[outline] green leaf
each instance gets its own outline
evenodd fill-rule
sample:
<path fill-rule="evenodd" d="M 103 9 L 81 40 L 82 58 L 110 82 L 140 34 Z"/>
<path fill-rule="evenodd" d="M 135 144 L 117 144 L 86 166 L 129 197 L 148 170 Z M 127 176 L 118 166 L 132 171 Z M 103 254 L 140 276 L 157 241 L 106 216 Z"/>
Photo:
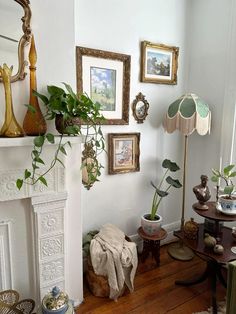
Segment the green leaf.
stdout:
<path fill-rule="evenodd" d="M 42 147 L 44 143 L 45 137 L 41 135 L 39 136 L 37 136 L 34 140 L 34 145 L 37 147 Z"/>
<path fill-rule="evenodd" d="M 27 170 L 29 169 L 25 169 L 24 176 L 25 180 L 31 176 L 31 172 L 29 171 Z"/>
<path fill-rule="evenodd" d="M 46 186 L 48 186 L 47 183 L 46 179 L 42 176 L 41 176 L 38 178 L 40 182 L 44 184 Z"/>
<path fill-rule="evenodd" d="M 165 191 L 159 190 L 161 189 L 156 188 L 156 190 L 157 194 L 161 197 L 164 197 L 168 195 L 169 193 Z"/>
<path fill-rule="evenodd" d="M 179 166 L 174 162 L 170 161 L 169 159 L 165 159 L 162 164 L 162 167 L 168 169 L 172 172 L 177 172 L 175 171 L 180 170 Z"/>
<path fill-rule="evenodd" d="M 35 161 L 38 163 L 45 164 L 43 160 L 41 158 L 37 157 L 35 157 L 34 160 Z"/>
<path fill-rule="evenodd" d="M 60 146 L 60 151 L 65 155 L 67 155 L 67 153 L 63 146 Z"/>
<path fill-rule="evenodd" d="M 230 195 L 231 195 L 231 194 L 234 190 L 234 185 L 229 185 L 231 186 L 226 186 L 224 189 L 224 193 Z"/>
<path fill-rule="evenodd" d="M 38 157 L 39 156 L 39 152 L 37 150 L 33 150 L 32 153 L 35 157 Z"/>
<path fill-rule="evenodd" d="M 36 109 L 31 105 L 29 104 L 25 104 L 25 105 L 30 112 L 32 113 L 36 113 Z"/>
<path fill-rule="evenodd" d="M 234 172 L 233 172 L 228 176 L 231 177 L 235 177 L 236 175 L 236 171 Z"/>
<path fill-rule="evenodd" d="M 41 99 L 44 104 L 47 105 L 49 103 L 49 99 L 44 95 L 37 92 L 38 91 L 33 90 L 33 95 L 36 96 Z"/>
<path fill-rule="evenodd" d="M 220 172 L 216 169 L 214 169 L 213 167 L 212 172 L 214 175 L 215 176 L 220 177 L 221 176 Z"/>
<path fill-rule="evenodd" d="M 72 87 L 70 85 L 63 82 L 63 83 L 66 88 L 66 89 L 71 96 L 73 96 L 73 98 L 77 98 L 77 96 L 73 91 Z"/>
<path fill-rule="evenodd" d="M 16 184 L 17 188 L 20 190 L 23 184 L 23 180 L 21 179 L 17 179 Z"/>
<path fill-rule="evenodd" d="M 179 181 L 178 179 L 174 179 L 169 176 L 166 178 L 166 182 L 172 186 L 176 188 L 181 188 L 182 186 L 182 185 Z"/>
<path fill-rule="evenodd" d="M 63 89 L 53 85 L 49 86 L 47 86 L 48 93 L 51 95 L 55 95 L 60 96 L 65 94 L 63 93 L 65 93 Z"/>
<path fill-rule="evenodd" d="M 233 165 L 228 165 L 228 166 L 223 169 L 225 170 L 223 170 L 225 175 L 229 175 L 230 171 L 234 168 L 235 165 L 231 164 Z"/>
<path fill-rule="evenodd" d="M 55 159 L 65 168 L 65 166 L 63 162 L 58 158 Z"/>
<path fill-rule="evenodd" d="M 32 164 L 32 168 L 35 170 L 40 168 L 34 164 Z"/>
<path fill-rule="evenodd" d="M 217 176 L 212 176 L 211 179 L 212 182 L 218 182 L 218 178 L 220 177 Z"/>
<path fill-rule="evenodd" d="M 52 144 L 56 143 L 55 142 L 55 138 L 53 134 L 49 133 L 48 134 L 47 132 L 46 137 L 49 143 L 50 142 Z"/>
<path fill-rule="evenodd" d="M 73 126 L 67 126 L 64 131 L 64 133 L 68 134 L 72 134 L 73 135 L 78 134 L 77 129 Z"/>

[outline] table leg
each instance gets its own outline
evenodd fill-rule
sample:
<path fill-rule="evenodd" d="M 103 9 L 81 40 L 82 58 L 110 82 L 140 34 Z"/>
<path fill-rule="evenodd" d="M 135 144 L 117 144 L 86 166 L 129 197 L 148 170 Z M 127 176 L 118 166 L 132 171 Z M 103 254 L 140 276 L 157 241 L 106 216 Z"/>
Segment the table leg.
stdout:
<path fill-rule="evenodd" d="M 160 264 L 160 240 L 156 240 L 154 241 L 153 241 L 151 245 L 152 255 L 154 258 L 157 264 L 158 267 Z"/>
<path fill-rule="evenodd" d="M 148 256 L 150 251 L 150 241 L 148 240 L 143 240 L 143 249 L 141 255 L 141 261 L 144 262 Z"/>
<path fill-rule="evenodd" d="M 211 282 L 211 286 L 212 302 L 212 310 L 213 314 L 217 314 L 217 310 L 216 295 L 216 274 L 212 268 L 212 272 L 210 278 Z"/>

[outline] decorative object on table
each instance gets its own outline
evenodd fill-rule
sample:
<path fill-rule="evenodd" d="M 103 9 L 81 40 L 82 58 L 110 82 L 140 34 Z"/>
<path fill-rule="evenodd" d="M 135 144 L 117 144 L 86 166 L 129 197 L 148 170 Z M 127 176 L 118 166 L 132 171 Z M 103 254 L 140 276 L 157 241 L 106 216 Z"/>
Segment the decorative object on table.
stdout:
<path fill-rule="evenodd" d="M 167 176 L 169 172 L 175 172 L 180 170 L 179 166 L 174 162 L 168 159 L 164 159 L 162 163 L 162 167 L 165 171 L 160 182 L 157 187 L 152 181 L 151 184 L 155 191 L 153 197 L 152 201 L 151 210 L 149 214 L 144 214 L 141 218 L 141 225 L 144 231 L 147 235 L 152 236 L 158 234 L 161 228 L 162 218 L 157 212 L 160 204 L 163 198 L 167 196 L 171 187 L 177 188 L 181 188 L 182 186 L 178 179 L 174 179 L 170 176 Z M 165 186 L 163 187 L 164 182 Z"/>
<path fill-rule="evenodd" d="M 193 191 L 196 196 L 197 200 L 198 198 L 199 203 L 197 206 L 198 209 L 204 210 L 208 210 L 208 205 L 207 207 L 206 202 L 210 199 L 211 195 L 210 191 L 207 185 L 208 178 L 209 177 L 205 175 L 201 175 L 200 180 L 201 178 L 201 183 L 193 188 Z"/>
<path fill-rule="evenodd" d="M 224 250 L 224 247 L 222 245 L 218 244 L 216 244 L 213 249 L 213 251 L 217 254 L 223 254 Z"/>
<path fill-rule="evenodd" d="M 18 80 L 22 80 L 26 77 L 25 67 L 27 66 L 27 62 L 25 59 L 25 50 L 26 46 L 30 43 L 31 31 L 31 9 L 29 3 L 31 2 L 28 0 L 16 0 L 14 1 L 1 1 L 1 30 L 0 36 L 2 40 L 5 40 L 11 43 L 10 49 L 8 44 L 8 48 L 10 50 L 5 49 L 6 53 L 1 52 L 1 58 L 5 57 L 4 58 L 5 63 L 13 65 L 15 71 L 11 74 L 10 78 L 10 82 L 12 83 Z M 4 82 L 1 76 L 0 77 L 0 82 Z M 24 16 L 20 15 L 24 12 Z M 10 30 L 12 34 L 8 34 Z M 12 17 L 15 20 L 11 20 Z M 1 51 L 4 49 L 1 47 Z M 23 8 L 18 7 L 19 5 Z M 9 6 L 9 2 L 11 3 Z M 3 62 L 3 60 L 0 61 Z"/>
<path fill-rule="evenodd" d="M 205 246 L 210 248 L 214 248 L 214 246 L 215 246 L 217 242 L 215 238 L 209 234 L 207 233 L 205 233 L 204 236 L 204 242 Z"/>
<path fill-rule="evenodd" d="M 19 293 L 15 290 L 5 290 L 0 292 L 0 313 L 3 314 L 30 314 L 33 312 L 35 305 L 35 301 L 31 299 L 23 299 L 19 301 Z"/>
<path fill-rule="evenodd" d="M 141 42 L 141 81 L 146 82 L 164 84 L 173 84 L 171 85 L 177 84 L 177 78 L 178 60 L 179 48 L 174 46 L 169 46 L 162 44 L 157 44 L 146 41 Z"/>
<path fill-rule="evenodd" d="M 194 94 L 185 94 L 172 103 L 170 105 L 166 114 L 164 118 L 163 124 L 164 128 L 168 133 L 172 133 L 177 129 L 184 134 L 185 139 L 184 144 L 184 155 L 183 178 L 183 193 L 182 202 L 181 225 L 181 229 L 183 229 L 185 216 L 185 192 L 186 180 L 187 158 L 188 137 L 196 130 L 200 135 L 204 135 L 210 132 L 211 117 L 211 113 L 207 104 L 196 95 Z M 168 251 L 171 256 L 177 259 L 183 260 L 187 260 L 192 259 L 194 255 L 189 248 L 184 246 L 179 243 L 174 243 L 169 246 Z"/>
<path fill-rule="evenodd" d="M 19 190 L 22 187 L 23 183 L 33 185 L 39 182 L 47 186 L 47 181 L 45 175 L 58 163 L 63 164 L 60 158 L 60 154 L 66 155 L 66 148 L 71 145 L 70 140 L 62 141 L 66 134 L 71 136 L 84 135 L 84 145 L 90 145 L 95 149 L 94 163 L 93 165 L 85 160 L 83 160 L 83 167 L 85 167 L 90 179 L 90 183 L 97 181 L 101 173 L 100 170 L 103 167 L 99 161 L 99 156 L 105 149 L 105 142 L 99 121 L 103 121 L 104 117 L 101 113 L 99 104 L 92 101 L 87 95 L 83 94 L 78 95 L 74 93 L 72 89 L 69 85 L 64 83 L 65 89 L 55 86 L 47 86 L 47 91 L 49 95 L 44 95 L 35 91 L 34 94 L 43 101 L 46 108 L 46 119 L 55 120 L 57 128 L 59 125 L 61 134 L 57 145 L 55 145 L 55 152 L 54 157 L 46 169 L 41 155 L 44 143 L 48 142 L 54 145 L 55 141 L 55 137 L 53 134 L 49 133 L 35 137 L 33 142 L 32 157 L 32 170 L 26 169 L 23 178 L 19 178 L 16 183 Z M 81 117 L 86 123 L 86 125 L 81 125 L 80 121 Z M 43 164 L 44 169 L 40 168 Z"/>
<path fill-rule="evenodd" d="M 212 169 L 213 175 L 211 179 L 213 182 L 217 183 L 217 187 L 218 185 L 220 190 L 220 188 L 221 178 L 225 185 L 222 195 L 219 195 L 219 203 L 217 209 L 221 212 L 228 215 L 236 215 L 236 200 L 235 189 L 235 185 L 233 182 L 233 178 L 236 176 L 235 165 L 231 164 L 224 167 L 223 170 L 219 169 Z"/>
<path fill-rule="evenodd" d="M 193 240 L 197 239 L 198 235 L 198 232 L 199 228 L 198 223 L 195 222 L 193 217 L 192 219 L 191 217 L 190 221 L 185 222 L 184 229 L 184 236 L 189 239 L 193 239 Z"/>
<path fill-rule="evenodd" d="M 124 233 L 113 224 L 107 223 L 100 229 L 99 233 L 95 235 L 90 244 L 90 255 L 93 268 L 96 275 L 107 276 L 110 290 L 109 298 L 116 300 L 122 292 L 125 284 L 131 292 L 134 290 L 134 279 L 138 262 L 136 244 L 132 242 L 126 241 Z"/>
<path fill-rule="evenodd" d="M 24 134 L 23 130 L 17 121 L 15 117 L 13 109 L 12 96 L 11 85 L 10 78 L 12 73 L 13 67 L 9 68 L 5 63 L 2 68 L 0 65 L 0 76 L 2 77 L 4 86 L 5 94 L 5 119 L 2 127 L 0 132 L 0 136 L 5 137 L 19 137 L 24 136 Z"/>
<path fill-rule="evenodd" d="M 57 286 L 56 286 L 52 288 L 51 292 L 44 296 L 43 300 L 42 301 L 42 310 L 43 314 L 65 314 L 68 308 L 68 304 L 69 300 L 68 295 L 60 290 Z"/>
<path fill-rule="evenodd" d="M 129 122 L 129 105 L 130 83 L 130 65 L 131 57 L 128 55 L 118 53 L 99 50 L 82 47 L 76 47 L 77 75 L 77 93 L 87 93 L 92 100 L 100 103 L 102 112 L 105 118 L 101 124 L 119 125 L 128 124 Z"/>
<path fill-rule="evenodd" d="M 46 121 L 45 120 L 42 113 L 38 102 L 38 98 L 34 95 L 33 91 L 37 91 L 36 74 L 36 69 L 37 55 L 35 45 L 34 36 L 32 35 L 31 41 L 31 45 L 29 53 L 29 57 L 30 67 L 29 65 L 30 73 L 30 96 L 28 108 L 23 122 L 23 128 L 26 135 L 33 136 L 42 135 L 46 133 L 47 129 Z"/>
<path fill-rule="evenodd" d="M 132 172 L 140 171 L 140 165 L 139 161 L 140 151 L 140 133 L 109 133 L 108 136 L 108 174 L 116 174 Z"/>
<path fill-rule="evenodd" d="M 143 123 L 143 122 L 148 114 L 149 104 L 145 98 L 145 96 L 140 92 L 133 101 L 132 106 L 133 115 L 137 123 Z"/>

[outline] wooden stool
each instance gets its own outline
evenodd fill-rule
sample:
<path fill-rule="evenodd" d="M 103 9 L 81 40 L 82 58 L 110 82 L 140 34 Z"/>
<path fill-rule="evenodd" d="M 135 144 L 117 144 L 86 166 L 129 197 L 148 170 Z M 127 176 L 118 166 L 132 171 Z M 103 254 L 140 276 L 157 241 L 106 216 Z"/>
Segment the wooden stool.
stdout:
<path fill-rule="evenodd" d="M 150 236 L 144 233 L 142 227 L 139 227 L 138 232 L 139 236 L 143 239 L 143 250 L 141 254 L 141 261 L 144 262 L 149 255 L 149 253 L 152 253 L 152 255 L 154 258 L 158 267 L 160 264 L 160 240 L 162 240 L 166 238 L 167 234 L 166 230 L 162 228 L 161 229 L 157 235 Z"/>

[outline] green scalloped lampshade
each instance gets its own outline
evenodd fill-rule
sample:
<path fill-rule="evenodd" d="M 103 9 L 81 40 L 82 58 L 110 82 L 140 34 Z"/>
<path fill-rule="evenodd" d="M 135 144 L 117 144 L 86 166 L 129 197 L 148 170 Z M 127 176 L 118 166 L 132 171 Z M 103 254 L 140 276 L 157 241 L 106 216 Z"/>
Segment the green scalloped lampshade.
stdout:
<path fill-rule="evenodd" d="M 181 131 L 185 135 L 189 135 L 196 130 L 200 135 L 205 135 L 208 131 L 210 134 L 211 117 L 211 113 L 207 104 L 201 99 L 197 95 L 189 93 L 182 96 L 169 105 L 168 111 L 163 120 L 163 125 L 165 129 L 168 133 L 172 133 L 177 129 Z"/>

